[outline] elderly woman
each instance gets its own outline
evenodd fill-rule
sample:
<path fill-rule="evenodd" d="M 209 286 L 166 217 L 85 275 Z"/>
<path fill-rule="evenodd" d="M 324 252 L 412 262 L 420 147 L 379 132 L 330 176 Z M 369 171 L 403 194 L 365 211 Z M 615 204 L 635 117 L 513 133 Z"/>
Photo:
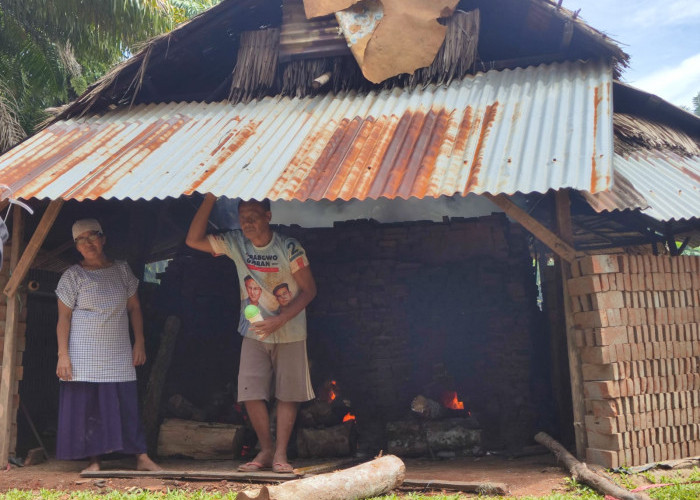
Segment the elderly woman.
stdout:
<path fill-rule="evenodd" d="M 106 239 L 98 221 L 94 219 L 81 219 L 72 226 L 72 234 L 77 249 L 83 259 L 65 271 L 60 280 L 56 292 L 58 299 L 58 360 L 56 373 L 60 380 L 58 427 L 56 454 L 57 459 L 89 459 L 88 471 L 100 470 L 100 455 L 115 452 L 135 455 L 137 470 L 157 470 L 161 469 L 147 456 L 144 431 L 139 417 L 135 366 L 142 365 L 146 359 L 143 330 L 143 320 L 137 293 L 138 281 L 125 261 L 110 261 L 103 251 Z M 132 348 L 129 333 L 129 319 L 133 330 L 135 341 Z"/>

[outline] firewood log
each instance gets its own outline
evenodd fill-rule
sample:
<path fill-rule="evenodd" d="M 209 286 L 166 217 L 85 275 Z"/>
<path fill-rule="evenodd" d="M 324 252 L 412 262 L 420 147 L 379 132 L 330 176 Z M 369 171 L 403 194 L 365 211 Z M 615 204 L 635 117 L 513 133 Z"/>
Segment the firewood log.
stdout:
<path fill-rule="evenodd" d="M 354 422 L 350 422 L 320 429 L 310 428 L 300 428 L 297 432 L 297 448 L 299 457 L 303 458 L 316 457 L 338 457 L 351 455 L 356 449 L 357 440 Z"/>
<path fill-rule="evenodd" d="M 259 490 L 248 490 L 238 493 L 237 500 L 294 500 L 303 499 L 326 500 L 350 500 L 368 498 L 382 495 L 401 485 L 405 476 L 405 465 L 398 457 L 387 455 L 345 470 L 290 481 L 274 486 L 264 486 Z"/>
<path fill-rule="evenodd" d="M 389 422 L 386 427 L 389 453 L 395 454 L 399 456 L 423 456 L 433 452 L 446 451 L 457 451 L 467 455 L 480 453 L 481 437 L 481 431 L 477 429 L 472 429 L 472 423 L 471 419 L 455 418 L 423 421 L 411 420 Z"/>

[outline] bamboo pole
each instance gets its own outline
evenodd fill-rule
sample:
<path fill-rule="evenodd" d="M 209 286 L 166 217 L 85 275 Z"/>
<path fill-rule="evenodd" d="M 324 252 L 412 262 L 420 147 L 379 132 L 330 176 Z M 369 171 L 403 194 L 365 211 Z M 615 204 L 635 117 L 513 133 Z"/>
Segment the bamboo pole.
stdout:
<path fill-rule="evenodd" d="M 568 280 L 571 276 L 571 267 L 570 262 L 560 256 L 558 264 L 561 270 L 562 289 L 565 324 L 573 409 L 573 422 L 576 446 L 576 453 L 579 459 L 583 459 L 587 446 L 587 438 L 585 426 L 585 403 L 583 389 L 583 381 L 580 354 L 575 341 L 575 330 L 571 302 L 568 291 Z M 558 190 L 555 194 L 555 207 L 558 234 L 560 238 L 569 245 L 573 246 L 573 232 L 571 219 L 569 190 Z"/>
<path fill-rule="evenodd" d="M 2 362 L 2 370 L 0 378 L 0 466 L 4 469 L 8 462 L 10 452 L 13 415 L 13 400 L 16 374 L 17 346 L 17 337 L 19 310 L 19 303 L 16 293 L 7 297 L 4 339 L 4 346 Z M 22 238 L 24 230 L 23 211 L 17 207 L 13 213 L 13 222 L 10 257 L 10 272 L 13 273 L 18 264 L 21 248 Z"/>

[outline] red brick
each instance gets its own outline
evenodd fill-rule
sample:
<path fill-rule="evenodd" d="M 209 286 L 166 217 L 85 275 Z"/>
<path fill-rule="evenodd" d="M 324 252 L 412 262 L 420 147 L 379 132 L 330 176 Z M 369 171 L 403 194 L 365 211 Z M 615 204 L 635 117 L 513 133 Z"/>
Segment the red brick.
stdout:
<path fill-rule="evenodd" d="M 622 413 L 620 402 L 620 400 L 616 399 L 612 399 L 608 400 L 591 400 L 590 402 L 591 410 L 594 416 L 599 417 L 615 417 L 621 415 Z"/>
<path fill-rule="evenodd" d="M 617 256 L 613 255 L 591 255 L 578 260 L 583 274 L 618 273 L 620 269 Z"/>
<path fill-rule="evenodd" d="M 582 295 L 589 294 L 601 291 L 601 285 L 599 276 L 595 275 L 590 276 L 584 276 L 576 278 L 572 278 L 567 281 L 567 287 L 570 295 Z"/>
<path fill-rule="evenodd" d="M 612 399 L 620 396 L 620 392 L 619 385 L 613 381 L 591 381 L 587 382 L 584 382 L 584 394 L 586 398 L 593 399 Z"/>
<path fill-rule="evenodd" d="M 596 345 L 600 345 L 602 346 L 621 343 L 628 343 L 628 332 L 626 326 L 616 326 L 612 327 L 598 328 L 594 330 Z"/>
<path fill-rule="evenodd" d="M 592 295 L 593 306 L 597 309 L 619 309 L 625 307 L 623 293 L 619 291 L 609 291 L 607 292 L 599 292 Z"/>
<path fill-rule="evenodd" d="M 600 365 L 596 364 L 582 364 L 582 373 L 585 381 L 595 381 L 618 380 L 621 378 L 619 371 L 618 365 L 613 363 L 614 364 L 604 364 Z"/>
<path fill-rule="evenodd" d="M 586 461 L 589 463 L 597 464 L 603 467 L 613 469 L 618 467 L 621 465 L 619 459 L 619 452 L 615 451 L 591 448 L 586 448 Z"/>
<path fill-rule="evenodd" d="M 624 449 L 622 435 L 619 433 L 609 434 L 605 434 L 589 431 L 587 433 L 589 447 L 590 446 L 598 449 L 618 451 Z"/>

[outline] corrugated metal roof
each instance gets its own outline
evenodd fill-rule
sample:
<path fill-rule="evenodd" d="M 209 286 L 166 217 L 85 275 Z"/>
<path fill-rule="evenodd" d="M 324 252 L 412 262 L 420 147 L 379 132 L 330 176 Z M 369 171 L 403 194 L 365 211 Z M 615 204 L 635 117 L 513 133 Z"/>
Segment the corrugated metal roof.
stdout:
<path fill-rule="evenodd" d="M 593 194 L 583 193 L 588 202 L 597 212 L 640 208 L 644 214 L 661 221 L 692 219 L 700 216 L 700 156 L 682 156 L 675 153 L 656 150 L 640 150 L 630 154 L 616 154 L 614 159 L 615 183 L 612 191 Z"/>
<path fill-rule="evenodd" d="M 19 198 L 78 199 L 113 198 L 150 199 L 202 192 L 243 198 L 300 199 L 405 198 L 488 192 L 492 193 L 539 192 L 566 187 L 597 193 L 611 186 L 613 148 L 612 137 L 611 68 L 601 63 L 565 63 L 482 73 L 443 86 L 420 89 L 395 89 L 361 95 L 354 93 L 299 99 L 276 97 L 244 104 L 212 103 L 178 103 L 150 105 L 112 111 L 103 116 L 57 122 L 0 157 L 0 182 L 10 185 Z"/>

